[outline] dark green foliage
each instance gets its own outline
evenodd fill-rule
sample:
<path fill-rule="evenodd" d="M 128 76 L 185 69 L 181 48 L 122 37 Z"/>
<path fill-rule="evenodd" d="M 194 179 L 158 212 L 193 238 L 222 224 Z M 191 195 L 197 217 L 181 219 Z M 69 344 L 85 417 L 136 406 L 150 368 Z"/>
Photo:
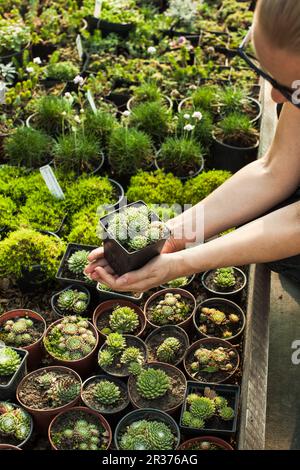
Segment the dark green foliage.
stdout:
<path fill-rule="evenodd" d="M 227 171 L 217 170 L 211 170 L 213 171 L 202 172 L 201 174 L 190 180 L 185 184 L 184 191 L 184 200 L 185 204 L 195 205 L 206 197 L 225 182 L 225 181 L 231 177 L 231 173 Z"/>
<path fill-rule="evenodd" d="M 172 137 L 168 137 L 162 145 L 160 151 L 157 155 L 157 162 L 160 167 L 168 171 L 170 171 L 177 176 L 188 176 L 195 173 L 201 166 L 203 161 L 203 150 L 198 142 L 196 140 L 185 137 L 180 138 Z"/>
<path fill-rule="evenodd" d="M 115 116 L 114 117 L 111 113 L 100 110 L 95 113 L 91 111 L 87 112 L 86 119 L 84 124 L 85 128 L 85 133 L 97 138 L 100 150 L 104 150 L 107 148 L 110 137 L 113 130 L 118 126 L 118 122 Z"/>
<path fill-rule="evenodd" d="M 137 128 L 139 130 L 144 132 L 150 136 L 155 144 L 160 143 L 167 135 L 170 129 L 171 116 L 169 110 L 161 102 L 157 101 L 155 102 L 150 102 L 142 103 L 134 107 L 130 116 L 130 126 Z"/>

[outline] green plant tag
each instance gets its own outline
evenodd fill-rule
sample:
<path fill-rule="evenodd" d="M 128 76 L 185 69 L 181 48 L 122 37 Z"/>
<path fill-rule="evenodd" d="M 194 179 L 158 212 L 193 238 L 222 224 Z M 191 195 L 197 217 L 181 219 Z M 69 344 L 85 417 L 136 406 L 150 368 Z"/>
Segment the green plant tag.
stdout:
<path fill-rule="evenodd" d="M 76 45 L 78 53 L 80 59 L 82 59 L 83 55 L 83 49 L 82 42 L 80 34 L 78 34 L 76 38 Z"/>
<path fill-rule="evenodd" d="M 95 0 L 94 15 L 94 17 L 99 19 L 101 15 L 102 5 L 102 0 Z"/>
<path fill-rule="evenodd" d="M 65 199 L 65 196 L 59 183 L 50 165 L 46 165 L 40 168 L 40 172 L 50 192 L 55 198 L 60 199 Z"/>
<path fill-rule="evenodd" d="M 97 110 L 94 99 L 90 90 L 88 90 L 86 94 L 86 96 L 92 110 L 96 115 L 97 111 Z"/>

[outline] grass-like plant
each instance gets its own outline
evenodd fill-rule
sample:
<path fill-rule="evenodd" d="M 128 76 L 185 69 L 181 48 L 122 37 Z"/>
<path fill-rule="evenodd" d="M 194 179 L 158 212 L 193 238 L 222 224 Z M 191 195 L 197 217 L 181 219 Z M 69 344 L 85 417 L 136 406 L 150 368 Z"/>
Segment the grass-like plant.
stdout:
<path fill-rule="evenodd" d="M 100 165 L 101 161 L 98 140 L 90 135 L 87 135 L 81 131 L 77 132 L 72 132 L 69 134 L 59 137 L 53 148 L 53 153 L 56 166 L 64 171 L 75 171 L 76 174 L 80 174 L 86 172 L 94 170 Z"/>
<path fill-rule="evenodd" d="M 18 127 L 15 132 L 6 139 L 4 144 L 4 148 L 8 161 L 12 165 L 21 166 L 25 166 L 29 168 L 34 168 L 39 167 L 50 161 L 51 151 L 52 153 L 53 141 L 51 137 L 50 137 L 42 131 L 35 129 L 24 127 Z"/>
<path fill-rule="evenodd" d="M 134 175 L 139 168 L 147 168 L 153 160 L 153 149 L 150 137 L 145 133 L 134 128 L 130 129 L 123 127 L 118 127 L 112 133 L 109 142 L 109 162 L 115 174 L 119 176 L 124 175 Z"/>
<path fill-rule="evenodd" d="M 166 139 L 157 155 L 157 162 L 160 167 L 172 172 L 175 176 L 187 176 L 196 172 L 201 165 L 204 151 L 199 143 L 193 139 L 185 137 L 178 138 L 176 137 L 170 137 Z"/>
<path fill-rule="evenodd" d="M 134 127 L 144 132 L 150 136 L 155 144 L 160 143 L 167 135 L 170 129 L 171 121 L 171 115 L 169 111 L 166 106 L 159 101 L 151 102 L 142 103 L 134 107 L 133 111 L 131 112 L 130 119 L 130 126 Z"/>
<path fill-rule="evenodd" d="M 140 103 L 143 102 L 154 102 L 161 101 L 163 97 L 160 88 L 153 82 L 147 82 L 142 84 L 134 90 L 134 104 Z"/>
<path fill-rule="evenodd" d="M 50 79 L 59 81 L 64 82 L 73 80 L 79 73 L 80 72 L 78 67 L 71 62 L 67 61 L 63 62 L 51 63 L 49 63 L 45 70 L 46 76 L 46 77 Z"/>
<path fill-rule="evenodd" d="M 219 94 L 219 101 L 221 108 L 222 114 L 228 115 L 228 114 L 240 112 L 243 110 L 243 102 L 247 99 L 247 94 L 243 88 L 237 88 L 230 86 L 220 89 Z"/>
<path fill-rule="evenodd" d="M 185 203 L 195 205 L 206 197 L 225 182 L 229 178 L 231 177 L 231 173 L 227 171 L 217 170 L 210 170 L 212 171 L 203 172 L 199 175 L 187 181 L 184 187 L 183 198 Z"/>
<path fill-rule="evenodd" d="M 258 140 L 258 135 L 257 131 L 253 126 L 251 122 L 250 118 L 243 114 L 233 113 L 227 116 L 221 121 L 217 125 L 215 131 L 215 136 L 225 144 L 237 147 L 245 148 L 254 146 Z"/>
<path fill-rule="evenodd" d="M 191 114 L 191 120 L 187 121 L 184 116 L 186 114 L 182 112 L 178 115 L 177 128 L 177 136 L 185 136 L 186 132 L 184 128 L 190 121 L 194 127 L 193 132 L 193 138 L 198 142 L 204 147 L 209 147 L 212 141 L 213 119 L 211 113 L 207 111 L 200 111 L 201 115 L 201 119 L 193 119 Z"/>
<path fill-rule="evenodd" d="M 118 122 L 115 116 L 108 112 L 99 110 L 95 113 L 91 111 L 86 113 L 86 117 L 84 125 L 86 134 L 94 136 L 98 139 L 100 149 L 107 149 L 109 139 L 113 130 L 118 126 Z"/>
<path fill-rule="evenodd" d="M 199 109 L 207 111 L 211 111 L 212 107 L 216 105 L 217 105 L 218 99 L 218 87 L 214 85 L 206 85 L 198 88 L 192 95 L 192 102 L 195 109 Z"/>
<path fill-rule="evenodd" d="M 73 112 L 72 107 L 69 101 L 63 97 L 48 95 L 50 96 L 43 96 L 36 101 L 35 104 L 36 115 L 34 118 L 34 125 L 39 128 L 51 135 L 57 135 L 61 133 L 68 127 L 68 123 L 71 119 Z"/>

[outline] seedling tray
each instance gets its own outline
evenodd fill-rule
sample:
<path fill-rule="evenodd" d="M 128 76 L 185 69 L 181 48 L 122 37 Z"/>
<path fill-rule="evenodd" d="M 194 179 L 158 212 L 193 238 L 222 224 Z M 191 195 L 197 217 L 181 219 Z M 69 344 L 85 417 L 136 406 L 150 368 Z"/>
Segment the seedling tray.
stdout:
<path fill-rule="evenodd" d="M 231 437 L 236 433 L 237 427 L 239 407 L 240 387 L 236 385 L 213 384 L 188 381 L 186 393 L 180 417 L 180 428 L 184 434 L 207 435 L 217 435 Z M 193 428 L 182 425 L 182 420 L 183 414 L 188 408 L 186 405 L 186 399 L 189 394 L 195 393 L 203 396 L 205 388 L 209 388 L 228 400 L 228 405 L 234 409 L 235 414 L 233 420 L 229 421 L 225 421 L 220 418 L 212 418 L 205 423 L 207 423 L 203 429 Z M 217 427 L 211 427 L 211 423 L 215 423 L 218 422 L 219 426 Z"/>

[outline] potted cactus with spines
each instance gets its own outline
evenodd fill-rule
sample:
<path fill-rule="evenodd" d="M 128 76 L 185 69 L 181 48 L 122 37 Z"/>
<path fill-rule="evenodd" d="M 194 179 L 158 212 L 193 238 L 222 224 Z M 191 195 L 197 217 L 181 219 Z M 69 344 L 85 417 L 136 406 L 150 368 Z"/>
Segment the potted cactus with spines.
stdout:
<path fill-rule="evenodd" d="M 32 434 L 33 424 L 31 416 L 27 412 L 17 405 L 7 402 L 0 402 L 0 444 L 4 444 L 13 445 L 20 447 L 26 444 Z"/>
<path fill-rule="evenodd" d="M 115 417 L 126 408 L 129 403 L 127 388 L 127 386 L 124 382 L 113 376 L 99 375 L 101 376 L 95 376 L 90 378 L 85 381 L 82 387 L 81 397 L 86 406 L 103 414 L 112 415 Z"/>

